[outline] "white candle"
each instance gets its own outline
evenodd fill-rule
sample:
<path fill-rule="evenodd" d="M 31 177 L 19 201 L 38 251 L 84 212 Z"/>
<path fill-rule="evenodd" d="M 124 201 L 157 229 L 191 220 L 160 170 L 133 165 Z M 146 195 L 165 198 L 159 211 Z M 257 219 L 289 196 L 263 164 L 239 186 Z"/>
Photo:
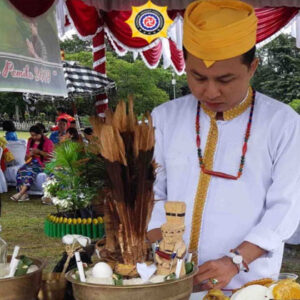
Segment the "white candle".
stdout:
<path fill-rule="evenodd" d="M 11 260 L 10 265 L 10 270 L 12 265 L 12 264 L 14 260 L 18 255 L 20 248 L 21 247 L 16 245 L 14 248 L 14 249 Z"/>
<path fill-rule="evenodd" d="M 80 253 L 76 251 L 75 253 L 75 257 L 77 266 L 79 273 L 80 281 L 82 282 L 86 282 L 86 280 L 85 276 L 82 262 L 80 257 Z"/>
<path fill-rule="evenodd" d="M 187 258 L 187 262 L 191 262 L 192 258 L 192 253 L 188 253 Z"/>
<path fill-rule="evenodd" d="M 17 267 L 19 263 L 20 260 L 14 258 L 11 262 L 9 275 L 5 276 L 8 278 L 13 277 L 17 269 Z"/>
<path fill-rule="evenodd" d="M 175 274 L 177 279 L 180 278 L 181 269 L 182 267 L 183 259 L 178 259 L 177 262 Z"/>

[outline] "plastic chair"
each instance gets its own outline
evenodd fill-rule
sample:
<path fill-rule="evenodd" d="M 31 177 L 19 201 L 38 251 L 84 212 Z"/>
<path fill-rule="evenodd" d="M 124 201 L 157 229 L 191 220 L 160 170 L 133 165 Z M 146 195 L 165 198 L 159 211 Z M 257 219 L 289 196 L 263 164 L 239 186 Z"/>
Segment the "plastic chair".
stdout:
<path fill-rule="evenodd" d="M 6 168 L 5 172 L 4 172 L 7 183 L 10 186 L 16 186 L 16 176 L 17 172 L 22 165 L 24 165 L 25 161 L 26 147 L 26 140 L 21 139 L 17 141 L 8 141 L 7 143 L 7 147 L 12 153 L 17 163 L 17 165 L 9 167 Z"/>
<path fill-rule="evenodd" d="M 35 195 L 42 196 L 44 194 L 42 185 L 43 185 L 44 181 L 45 183 L 47 179 L 47 175 L 44 173 L 39 173 L 35 181 L 28 192 L 26 192 L 30 195 Z"/>
<path fill-rule="evenodd" d="M 7 144 L 7 148 L 11 151 L 15 158 L 18 164 L 16 166 L 8 167 L 5 172 L 5 174 L 6 180 L 9 186 L 16 186 L 17 182 L 16 183 L 16 178 L 17 172 L 21 166 L 23 166 L 25 162 L 26 149 L 26 145 L 27 141 L 25 140 L 21 140 L 21 139 L 17 141 L 9 141 Z M 46 181 L 47 175 L 44 173 L 39 173 L 34 183 L 28 192 L 28 194 L 33 195 L 38 195 L 42 196 L 43 194 L 43 189 L 42 184 Z"/>
<path fill-rule="evenodd" d="M 0 193 L 4 193 L 7 192 L 7 183 L 3 172 L 0 168 Z M 0 146 L 0 159 L 2 158 L 3 150 Z"/>

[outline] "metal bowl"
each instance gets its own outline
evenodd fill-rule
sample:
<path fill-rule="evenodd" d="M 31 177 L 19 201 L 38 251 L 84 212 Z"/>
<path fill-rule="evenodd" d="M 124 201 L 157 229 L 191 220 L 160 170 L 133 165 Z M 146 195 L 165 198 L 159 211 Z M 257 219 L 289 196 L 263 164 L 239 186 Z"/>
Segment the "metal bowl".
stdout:
<path fill-rule="evenodd" d="M 193 277 L 197 272 L 197 267 L 193 272 L 179 279 L 167 281 L 162 283 L 126 286 L 120 286 L 104 285 L 80 282 L 72 277 L 74 270 L 67 273 L 66 276 L 67 280 L 72 283 L 73 293 L 76 300 L 126 300 L 130 299 L 139 300 L 158 300 L 156 299 L 165 300 L 188 300 L 192 292 L 193 286 Z"/>
<path fill-rule="evenodd" d="M 37 299 L 37 296 L 41 285 L 42 277 L 42 270 L 45 265 L 42 261 L 38 259 L 30 258 L 34 264 L 38 266 L 38 270 L 28 274 L 21 276 L 10 278 L 0 279 L 0 300 L 33 300 Z M 10 260 L 10 258 L 7 259 Z"/>
<path fill-rule="evenodd" d="M 65 276 L 61 277 L 61 273 L 44 273 L 42 277 L 42 283 L 40 292 L 38 296 L 38 300 L 64 300 L 65 291 L 66 287 L 66 282 Z"/>

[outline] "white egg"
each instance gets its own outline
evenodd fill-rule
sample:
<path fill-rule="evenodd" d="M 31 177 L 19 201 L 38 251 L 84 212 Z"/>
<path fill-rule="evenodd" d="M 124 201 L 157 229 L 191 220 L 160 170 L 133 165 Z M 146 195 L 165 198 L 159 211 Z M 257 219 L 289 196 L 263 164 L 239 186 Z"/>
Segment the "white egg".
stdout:
<path fill-rule="evenodd" d="M 99 262 L 93 267 L 92 272 L 93 277 L 98 278 L 107 278 L 112 277 L 113 273 L 112 269 L 108 264 L 103 262 Z"/>
<path fill-rule="evenodd" d="M 233 294 L 230 299 L 232 300 L 236 300 L 238 296 L 238 294 L 239 294 L 241 290 L 239 290 Z"/>
<path fill-rule="evenodd" d="M 273 290 L 276 285 L 277 284 L 272 284 L 268 289 L 266 293 L 266 300 L 272 299 L 274 298 L 273 294 Z"/>
<path fill-rule="evenodd" d="M 251 285 L 240 290 L 236 293 L 235 293 L 231 299 L 238 300 L 266 300 L 266 296 L 268 289 L 267 287 L 259 285 Z"/>

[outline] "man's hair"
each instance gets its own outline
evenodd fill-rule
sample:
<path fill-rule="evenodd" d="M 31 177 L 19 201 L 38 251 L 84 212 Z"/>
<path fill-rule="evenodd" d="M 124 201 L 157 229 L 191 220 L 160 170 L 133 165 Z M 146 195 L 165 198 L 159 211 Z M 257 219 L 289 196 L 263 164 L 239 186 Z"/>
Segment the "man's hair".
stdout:
<path fill-rule="evenodd" d="M 243 54 L 242 55 L 242 63 L 246 65 L 249 68 L 252 62 L 254 61 L 255 57 L 256 50 L 256 46 L 253 47 L 245 53 Z"/>
<path fill-rule="evenodd" d="M 4 131 L 11 132 L 15 132 L 16 130 L 14 123 L 10 120 L 7 120 L 3 122 L 2 126 Z"/>
<path fill-rule="evenodd" d="M 69 123 L 72 124 L 76 124 L 76 122 L 77 121 L 73 120 Z"/>
<path fill-rule="evenodd" d="M 241 55 L 241 59 L 242 63 L 246 65 L 249 68 L 251 64 L 255 58 L 256 48 L 256 46 L 253 47 L 245 53 Z M 184 58 L 186 61 L 187 57 L 188 51 L 187 51 L 184 46 L 183 49 Z"/>
<path fill-rule="evenodd" d="M 61 118 L 61 120 L 60 118 L 58 122 L 62 122 L 67 123 L 69 122 L 64 118 Z"/>

